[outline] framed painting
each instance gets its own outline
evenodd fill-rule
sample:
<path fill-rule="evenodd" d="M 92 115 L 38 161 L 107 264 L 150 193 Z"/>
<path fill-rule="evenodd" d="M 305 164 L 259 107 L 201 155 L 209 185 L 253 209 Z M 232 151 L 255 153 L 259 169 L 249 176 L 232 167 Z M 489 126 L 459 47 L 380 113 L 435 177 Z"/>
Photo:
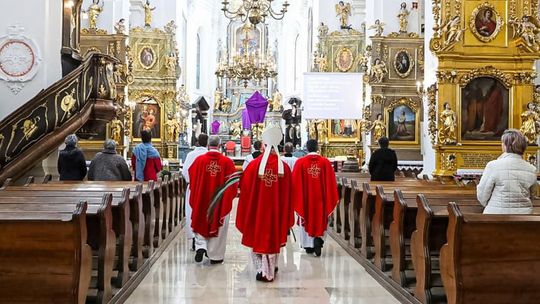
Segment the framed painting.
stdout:
<path fill-rule="evenodd" d="M 161 125 L 162 117 L 161 108 L 159 104 L 151 97 L 144 97 L 142 101 L 137 103 L 133 111 L 133 118 L 132 133 L 134 138 L 141 138 L 141 131 L 146 130 L 150 131 L 153 139 L 159 140 L 161 137 Z"/>
<path fill-rule="evenodd" d="M 344 47 L 339 50 L 336 55 L 335 60 L 335 64 L 339 71 L 342 72 L 348 72 L 351 68 L 353 64 L 354 60 L 354 56 L 353 53 L 350 48 L 346 47 Z"/>
<path fill-rule="evenodd" d="M 394 68 L 396 72 L 401 78 L 405 78 L 409 76 L 413 69 L 415 64 L 415 60 L 414 59 L 411 55 L 408 50 L 404 49 L 401 49 L 396 52 L 394 59 Z"/>
<path fill-rule="evenodd" d="M 483 42 L 489 42 L 495 39 L 500 31 L 503 25 L 504 25 L 504 21 L 493 5 L 487 2 L 484 2 L 475 8 L 472 13 L 469 20 L 469 26 L 471 31 L 476 38 Z"/>
<path fill-rule="evenodd" d="M 417 105 L 410 99 L 402 98 L 391 103 L 385 110 L 385 118 L 387 130 L 387 135 L 391 143 L 396 144 L 410 145 L 413 144 L 419 144 L 419 113 Z"/>
<path fill-rule="evenodd" d="M 157 63 L 158 55 L 153 47 L 149 45 L 142 45 L 139 52 L 138 59 L 140 65 L 143 69 L 148 70 L 152 69 L 156 64 Z"/>
<path fill-rule="evenodd" d="M 334 142 L 356 142 L 360 141 L 360 120 L 353 120 L 333 119 L 328 121 L 327 127 L 329 125 L 328 135 L 329 141 Z"/>
<path fill-rule="evenodd" d="M 472 80 L 460 89 L 460 111 L 459 115 L 461 140 L 482 141 L 493 141 L 498 142 L 502 134 L 509 126 L 510 108 L 510 104 L 509 100 L 510 92 L 501 81 L 492 77 L 480 77 Z"/>

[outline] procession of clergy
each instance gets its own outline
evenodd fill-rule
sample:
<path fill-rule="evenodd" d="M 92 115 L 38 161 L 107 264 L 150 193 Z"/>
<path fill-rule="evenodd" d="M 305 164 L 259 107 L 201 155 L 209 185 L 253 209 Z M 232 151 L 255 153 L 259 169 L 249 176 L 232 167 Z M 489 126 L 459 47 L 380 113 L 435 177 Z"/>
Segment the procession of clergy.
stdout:
<path fill-rule="evenodd" d="M 244 172 L 236 172 L 234 162 L 219 151 L 220 143 L 219 137 L 202 134 L 198 137 L 198 147 L 187 155 L 182 172 L 188 184 L 186 196 L 186 235 L 195 252 L 195 262 L 201 263 L 206 256 L 210 260 L 210 264 L 221 264 L 224 260 L 229 220 L 233 200 L 240 191 L 236 220 L 236 226 L 242 234 L 242 244 L 252 249 L 252 258 L 256 271 L 256 281 L 272 282 L 278 270 L 277 263 L 280 250 L 287 242 L 289 231 L 295 223 L 295 211 L 298 216 L 297 224 L 301 228 L 300 245 L 309 254 L 321 255 L 328 218 L 335 208 L 339 200 L 334 169 L 329 161 L 318 154 L 318 142 L 310 139 L 306 144 L 308 154 L 298 159 L 289 157 L 281 158 L 277 147 L 283 138 L 280 128 L 269 128 L 262 134 L 263 144 L 260 151 L 256 151 L 247 157 Z M 293 182 L 296 186 L 292 192 Z"/>

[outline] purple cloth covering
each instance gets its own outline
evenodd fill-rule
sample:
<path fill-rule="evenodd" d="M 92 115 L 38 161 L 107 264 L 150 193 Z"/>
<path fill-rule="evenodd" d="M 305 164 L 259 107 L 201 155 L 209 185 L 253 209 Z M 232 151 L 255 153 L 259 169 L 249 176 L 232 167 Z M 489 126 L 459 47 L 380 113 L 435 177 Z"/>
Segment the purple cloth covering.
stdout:
<path fill-rule="evenodd" d="M 260 123 L 264 122 L 267 109 L 268 105 L 268 101 L 257 91 L 246 101 L 246 107 L 249 117 L 251 123 L 253 124 Z"/>
<path fill-rule="evenodd" d="M 242 112 L 242 125 L 244 130 L 250 130 L 251 128 L 251 123 L 248 112 L 247 108 L 245 108 Z"/>
<path fill-rule="evenodd" d="M 217 121 L 214 121 L 211 125 L 211 134 L 215 135 L 219 133 L 219 129 L 221 124 L 220 123 L 220 122 L 216 120 Z"/>

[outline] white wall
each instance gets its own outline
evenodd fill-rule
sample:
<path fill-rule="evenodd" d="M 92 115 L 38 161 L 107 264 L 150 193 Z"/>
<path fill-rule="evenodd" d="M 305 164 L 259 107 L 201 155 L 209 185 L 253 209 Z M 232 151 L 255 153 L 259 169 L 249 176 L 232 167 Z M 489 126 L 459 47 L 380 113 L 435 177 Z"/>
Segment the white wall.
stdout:
<path fill-rule="evenodd" d="M 62 1 L 58 0 L 3 0 L 0 12 L 0 36 L 7 35 L 7 30 L 9 26 L 18 24 L 25 28 L 24 35 L 33 40 L 39 48 L 42 59 L 38 72 L 34 78 L 30 81 L 25 83 L 24 88 L 17 94 L 12 93 L 10 89 L 6 86 L 6 82 L 0 80 L 0 119 L 3 119 L 12 112 L 28 101 L 40 91 L 49 86 L 61 78 L 61 63 L 60 58 L 62 22 Z"/>

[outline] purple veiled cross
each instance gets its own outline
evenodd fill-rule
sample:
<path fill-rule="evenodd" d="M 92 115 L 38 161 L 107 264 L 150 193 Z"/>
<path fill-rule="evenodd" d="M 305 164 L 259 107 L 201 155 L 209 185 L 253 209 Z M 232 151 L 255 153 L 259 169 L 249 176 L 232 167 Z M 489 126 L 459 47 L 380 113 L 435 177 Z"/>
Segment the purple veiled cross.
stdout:
<path fill-rule="evenodd" d="M 246 101 L 246 109 L 248 113 L 249 119 L 251 124 L 263 123 L 264 122 L 267 109 L 268 105 L 268 101 L 257 91 Z"/>
<path fill-rule="evenodd" d="M 242 112 L 242 125 L 244 130 L 250 130 L 251 128 L 251 120 L 250 122 L 248 111 L 246 107 Z"/>
<path fill-rule="evenodd" d="M 215 135 L 219 133 L 219 129 L 221 124 L 220 123 L 220 122 L 216 120 L 217 121 L 214 121 L 211 125 L 211 134 Z"/>

